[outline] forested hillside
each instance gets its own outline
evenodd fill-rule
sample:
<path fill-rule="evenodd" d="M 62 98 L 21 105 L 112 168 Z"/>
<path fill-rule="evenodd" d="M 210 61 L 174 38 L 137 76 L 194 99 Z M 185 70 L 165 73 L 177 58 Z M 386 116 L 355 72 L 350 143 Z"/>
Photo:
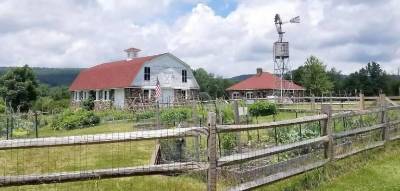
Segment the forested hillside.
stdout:
<path fill-rule="evenodd" d="M 40 68 L 34 67 L 32 68 L 38 80 L 42 83 L 47 84 L 50 86 L 69 86 L 82 69 L 80 68 Z M 6 71 L 11 69 L 14 67 L 0 67 L 0 76 L 6 72 Z"/>

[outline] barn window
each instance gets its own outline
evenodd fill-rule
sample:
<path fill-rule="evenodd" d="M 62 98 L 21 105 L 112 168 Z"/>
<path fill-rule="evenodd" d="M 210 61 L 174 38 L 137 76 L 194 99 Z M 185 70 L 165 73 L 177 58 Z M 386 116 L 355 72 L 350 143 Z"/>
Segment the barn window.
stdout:
<path fill-rule="evenodd" d="M 186 83 L 187 81 L 187 70 L 182 70 L 182 82 Z"/>
<path fill-rule="evenodd" d="M 150 67 L 144 67 L 144 79 L 145 81 L 149 81 L 150 79 Z"/>

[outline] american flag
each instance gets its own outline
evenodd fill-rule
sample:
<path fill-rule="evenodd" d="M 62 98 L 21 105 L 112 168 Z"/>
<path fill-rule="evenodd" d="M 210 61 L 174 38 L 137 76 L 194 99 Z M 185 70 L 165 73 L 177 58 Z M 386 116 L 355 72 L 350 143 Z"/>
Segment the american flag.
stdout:
<path fill-rule="evenodd" d="M 155 98 L 158 99 L 161 95 L 161 90 L 160 83 L 157 77 L 157 80 L 155 90 Z"/>

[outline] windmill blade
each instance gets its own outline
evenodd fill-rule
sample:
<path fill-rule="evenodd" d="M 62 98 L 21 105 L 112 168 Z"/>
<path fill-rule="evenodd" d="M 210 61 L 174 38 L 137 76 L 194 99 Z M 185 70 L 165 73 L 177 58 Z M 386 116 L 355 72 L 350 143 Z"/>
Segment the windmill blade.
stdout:
<path fill-rule="evenodd" d="M 290 23 L 300 23 L 300 16 L 297 16 L 295 17 L 291 19 L 290 18 Z"/>

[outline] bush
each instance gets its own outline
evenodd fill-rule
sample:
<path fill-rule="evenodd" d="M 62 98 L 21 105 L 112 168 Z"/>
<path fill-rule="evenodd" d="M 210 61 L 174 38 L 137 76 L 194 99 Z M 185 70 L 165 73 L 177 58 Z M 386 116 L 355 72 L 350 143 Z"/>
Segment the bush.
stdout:
<path fill-rule="evenodd" d="M 51 125 L 52 128 L 57 130 L 64 129 L 69 130 L 78 128 L 82 128 L 99 124 L 100 120 L 100 118 L 91 111 L 87 111 L 82 109 L 80 109 L 76 111 L 67 110 L 53 118 Z"/>
<path fill-rule="evenodd" d="M 172 124 L 176 122 L 181 122 L 189 118 L 190 114 L 191 114 L 191 110 L 186 108 L 172 108 L 174 109 L 169 109 L 162 111 L 160 117 L 162 121 L 168 124 Z"/>
<path fill-rule="evenodd" d="M 222 147 L 224 150 L 224 154 L 232 154 L 234 147 L 235 149 L 236 143 L 236 135 L 233 133 L 224 133 L 226 134 L 222 134 L 221 138 L 222 140 L 222 144 L 221 142 Z"/>
<path fill-rule="evenodd" d="M 84 100 L 82 103 L 82 108 L 86 110 L 90 111 L 94 109 L 94 102 L 93 98 L 91 98 Z"/>
<path fill-rule="evenodd" d="M 96 111 L 95 114 L 97 115 L 104 121 L 121 120 L 126 120 L 133 119 L 133 114 L 127 111 L 123 110 L 113 109 L 108 109 L 110 110 L 106 110 Z"/>
<path fill-rule="evenodd" d="M 49 97 L 40 97 L 35 103 L 33 108 L 36 110 L 47 112 L 53 112 L 51 111 L 60 112 L 69 107 L 70 100 L 69 99 L 65 99 L 55 100 Z"/>
<path fill-rule="evenodd" d="M 225 123 L 229 123 L 234 121 L 234 112 L 230 105 L 228 105 L 226 106 L 221 109 L 223 117 L 223 122 Z"/>
<path fill-rule="evenodd" d="M 144 112 L 139 112 L 135 113 L 135 117 L 137 121 L 145 119 L 149 119 L 155 116 L 155 112 L 151 111 L 142 111 Z"/>
<path fill-rule="evenodd" d="M 249 111 L 250 115 L 257 117 L 260 116 L 264 116 L 273 115 L 277 113 L 277 109 L 275 104 L 270 102 L 264 101 L 258 101 L 253 104 L 249 106 Z"/>

